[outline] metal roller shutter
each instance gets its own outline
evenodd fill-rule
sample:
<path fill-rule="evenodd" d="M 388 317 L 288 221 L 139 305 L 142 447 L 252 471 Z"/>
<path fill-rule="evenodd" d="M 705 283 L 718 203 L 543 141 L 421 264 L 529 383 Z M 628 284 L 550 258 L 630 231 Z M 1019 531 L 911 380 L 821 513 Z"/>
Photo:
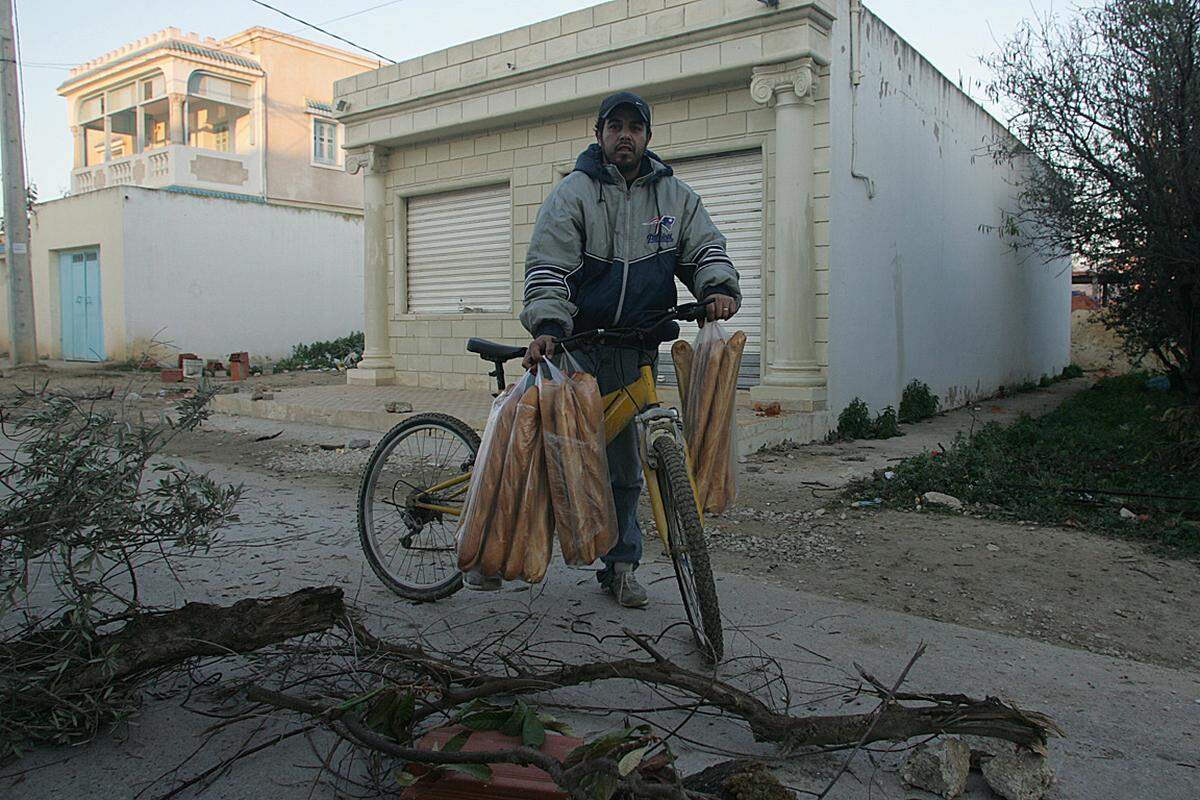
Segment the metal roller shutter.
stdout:
<path fill-rule="evenodd" d="M 512 308 L 511 200 L 509 187 L 501 186 L 408 198 L 406 216 L 406 248 L 408 312 L 418 314 L 439 314 L 473 312 L 506 312 Z"/>
<path fill-rule="evenodd" d="M 763 170 L 761 150 L 689 159 L 671 163 L 676 175 L 700 195 L 711 218 L 727 240 L 727 251 L 739 274 L 743 300 L 738 312 L 727 324 L 730 330 L 743 329 L 747 338 L 738 385 L 743 388 L 759 384 L 761 368 L 762 338 L 762 274 Z M 660 382 L 671 384 L 676 382 L 668 344 L 663 347 L 658 366 Z M 681 338 L 693 341 L 698 331 L 696 324 L 681 324 Z M 692 296 L 685 286 L 677 281 L 677 289 L 682 302 Z"/>

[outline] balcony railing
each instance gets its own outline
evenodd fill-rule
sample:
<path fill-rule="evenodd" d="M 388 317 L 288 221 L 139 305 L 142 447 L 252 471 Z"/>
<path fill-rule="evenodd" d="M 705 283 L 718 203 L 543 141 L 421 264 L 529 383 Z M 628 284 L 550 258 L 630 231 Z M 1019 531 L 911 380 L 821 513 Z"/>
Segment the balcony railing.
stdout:
<path fill-rule="evenodd" d="M 152 188 L 179 187 L 254 196 L 263 196 L 261 161 L 261 150 L 245 154 L 236 154 L 207 150 L 181 145 L 171 145 L 100 164 L 77 169 L 72 172 L 72 194 L 78 194 L 113 186 L 130 185 Z"/>

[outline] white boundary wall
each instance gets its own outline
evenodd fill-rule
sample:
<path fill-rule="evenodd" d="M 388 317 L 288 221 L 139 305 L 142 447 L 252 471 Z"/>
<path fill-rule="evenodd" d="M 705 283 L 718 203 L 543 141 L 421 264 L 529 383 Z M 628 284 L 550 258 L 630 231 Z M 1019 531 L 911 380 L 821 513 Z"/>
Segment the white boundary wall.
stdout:
<path fill-rule="evenodd" d="M 854 110 L 851 88 L 851 18 L 849 0 L 839 0 L 831 69 L 831 122 L 836 132 L 831 178 L 829 408 L 836 415 L 857 395 L 877 411 L 887 404 L 898 405 L 903 387 L 915 377 L 928 383 L 947 407 L 960 406 L 1001 386 L 1059 372 L 1069 361 L 1070 267 L 1066 261 L 1048 264 L 1036 254 L 1015 251 L 995 233 L 980 232 L 980 225 L 999 226 L 1002 210 L 1014 210 L 1013 169 L 993 163 L 987 145 L 1005 129 L 878 18 L 864 10 L 861 26 L 861 81 Z M 854 170 L 873 179 L 876 195 L 869 200 L 865 183 L 851 175 L 851 156 Z"/>
<path fill-rule="evenodd" d="M 363 270 L 362 217 L 357 215 L 121 186 L 39 205 L 33 243 L 40 351 L 51 358 L 61 358 L 61 316 L 58 309 L 58 250 L 98 246 L 100 253 L 105 343 L 107 359 L 117 361 L 138 356 L 152 339 L 207 357 L 225 357 L 233 351 L 248 351 L 252 357 L 282 357 L 297 343 L 336 338 L 363 328 Z"/>

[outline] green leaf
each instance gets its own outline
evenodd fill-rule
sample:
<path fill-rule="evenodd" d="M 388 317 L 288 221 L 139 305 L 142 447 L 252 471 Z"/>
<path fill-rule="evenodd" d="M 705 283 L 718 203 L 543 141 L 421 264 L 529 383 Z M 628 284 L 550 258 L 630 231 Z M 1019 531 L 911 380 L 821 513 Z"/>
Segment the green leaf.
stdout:
<path fill-rule="evenodd" d="M 454 753 L 459 752 L 469 739 L 471 735 L 471 731 L 462 731 L 451 738 L 442 746 L 441 751 L 444 752 Z"/>
<path fill-rule="evenodd" d="M 509 717 L 501 727 L 500 732 L 505 735 L 515 737 L 520 735 L 524 725 L 524 721 L 529 711 L 528 707 L 522 702 L 518 701 L 513 707 Z"/>
<path fill-rule="evenodd" d="M 618 771 L 621 777 L 625 777 L 632 773 L 638 766 L 646 753 L 649 749 L 649 745 L 631 751 L 623 756 L 618 763 Z"/>
<path fill-rule="evenodd" d="M 511 716 L 511 712 L 506 709 L 497 709 L 477 712 L 462 718 L 459 723 L 472 730 L 499 730 Z"/>
<path fill-rule="evenodd" d="M 466 763 L 462 764 L 450 764 L 442 765 L 442 769 L 462 773 L 481 781 L 486 782 L 490 782 L 492 775 L 492 771 L 490 766 L 486 764 L 479 764 Z"/>
<path fill-rule="evenodd" d="M 396 776 L 396 783 L 402 788 L 406 788 L 413 785 L 420 780 L 420 777 L 406 771 L 401 771 Z"/>
<path fill-rule="evenodd" d="M 593 773 L 584 777 L 580 782 L 581 786 L 586 789 L 594 800 L 610 800 L 615 793 L 619 785 L 619 778 L 607 773 Z"/>
<path fill-rule="evenodd" d="M 403 694 L 393 706 L 390 718 L 390 728 L 394 737 L 398 739 L 406 737 L 415 709 L 415 698 L 411 691 Z"/>
<path fill-rule="evenodd" d="M 545 728 L 536 713 L 529 713 L 525 717 L 521 733 L 522 741 L 525 746 L 540 749 L 545 741 Z"/>

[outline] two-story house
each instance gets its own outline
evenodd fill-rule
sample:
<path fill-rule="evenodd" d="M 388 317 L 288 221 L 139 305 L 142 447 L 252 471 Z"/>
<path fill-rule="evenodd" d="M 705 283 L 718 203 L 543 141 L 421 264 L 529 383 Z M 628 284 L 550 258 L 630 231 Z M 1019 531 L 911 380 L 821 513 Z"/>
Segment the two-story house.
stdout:
<path fill-rule="evenodd" d="M 65 99 L 74 146 L 70 196 L 37 205 L 30 221 L 39 349 L 44 357 L 96 361 L 138 358 L 156 342 L 211 356 L 244 349 L 260 356 L 279 356 L 297 342 L 338 337 L 362 326 L 362 183 L 344 170 L 341 125 L 333 118 L 332 82 L 378 66 L 376 61 L 269 29 L 255 27 L 217 41 L 169 28 L 75 67 L 57 92 Z"/>

